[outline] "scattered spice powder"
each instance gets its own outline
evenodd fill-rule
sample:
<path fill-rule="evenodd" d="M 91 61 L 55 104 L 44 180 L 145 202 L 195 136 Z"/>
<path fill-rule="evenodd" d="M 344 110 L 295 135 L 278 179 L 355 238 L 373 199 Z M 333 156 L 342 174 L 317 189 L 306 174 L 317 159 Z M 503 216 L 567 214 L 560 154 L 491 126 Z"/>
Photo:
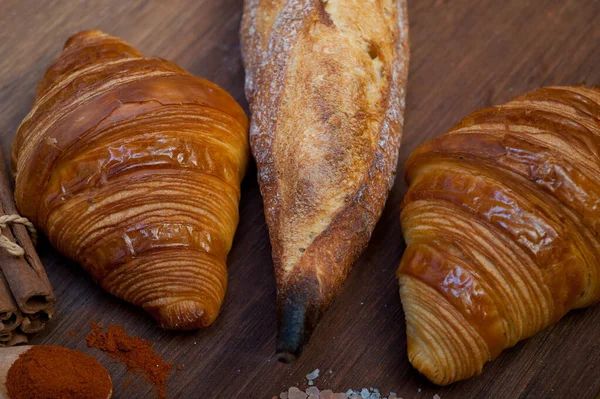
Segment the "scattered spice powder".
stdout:
<path fill-rule="evenodd" d="M 106 399 L 111 391 L 112 383 L 107 371 L 97 360 L 90 356 L 77 351 L 57 346 L 33 346 L 19 357 L 8 371 L 6 379 L 6 388 L 10 399 L 52 399 L 56 398 L 67 399 Z"/>
<path fill-rule="evenodd" d="M 70 337 L 79 337 L 79 334 L 73 330 L 69 330 L 69 332 L 68 332 Z"/>
<path fill-rule="evenodd" d="M 150 342 L 139 337 L 130 337 L 121 326 L 109 325 L 105 334 L 104 328 L 96 322 L 92 322 L 92 330 L 86 337 L 86 341 L 89 347 L 94 347 L 103 351 L 109 356 L 124 363 L 130 372 L 143 374 L 147 381 L 157 389 L 158 397 L 162 399 L 167 398 L 166 389 L 166 382 L 172 371 L 172 365 L 164 361 L 162 357 L 155 352 L 152 347 Z"/>

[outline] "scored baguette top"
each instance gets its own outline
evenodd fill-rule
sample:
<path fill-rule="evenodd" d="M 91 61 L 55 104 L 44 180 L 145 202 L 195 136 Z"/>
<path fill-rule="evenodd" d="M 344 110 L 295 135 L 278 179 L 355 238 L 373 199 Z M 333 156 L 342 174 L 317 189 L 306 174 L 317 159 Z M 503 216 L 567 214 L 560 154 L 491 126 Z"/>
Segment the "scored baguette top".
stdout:
<path fill-rule="evenodd" d="M 403 203 L 401 222 L 407 247 L 398 271 L 401 285 L 401 296 L 407 323 L 408 355 L 413 365 L 434 383 L 444 385 L 479 374 L 486 362 L 497 357 L 501 351 L 534 334 L 563 317 L 569 310 L 589 306 L 600 301 L 600 89 L 579 87 L 552 87 L 536 90 L 519 97 L 504 105 L 483 109 L 464 119 L 446 134 L 422 145 L 409 157 L 405 174 L 410 187 Z"/>
<path fill-rule="evenodd" d="M 386 0 L 365 2 L 358 0 L 246 0 L 242 29 L 242 47 L 246 72 L 246 91 L 252 114 L 250 137 L 252 151 L 258 166 L 258 177 L 265 206 L 265 214 L 270 233 L 278 290 L 280 333 L 280 352 L 298 352 L 322 313 L 338 292 L 353 263 L 364 249 L 379 217 L 394 179 L 403 125 L 409 48 L 405 1 Z M 283 309 L 286 302 L 292 309 Z"/>
<path fill-rule="evenodd" d="M 50 67 L 40 83 L 32 109 L 20 126 L 12 146 L 12 166 L 16 176 L 15 199 L 20 212 L 45 233 L 54 247 L 79 263 L 110 293 L 142 307 L 166 329 L 194 329 L 210 325 L 218 315 L 225 293 L 227 282 L 226 258 L 237 226 L 240 182 L 244 175 L 249 154 L 247 132 L 248 122 L 244 111 L 228 93 L 209 81 L 191 75 L 170 61 L 142 56 L 136 49 L 119 39 L 98 31 L 86 31 L 75 35 L 68 40 L 62 53 Z"/>

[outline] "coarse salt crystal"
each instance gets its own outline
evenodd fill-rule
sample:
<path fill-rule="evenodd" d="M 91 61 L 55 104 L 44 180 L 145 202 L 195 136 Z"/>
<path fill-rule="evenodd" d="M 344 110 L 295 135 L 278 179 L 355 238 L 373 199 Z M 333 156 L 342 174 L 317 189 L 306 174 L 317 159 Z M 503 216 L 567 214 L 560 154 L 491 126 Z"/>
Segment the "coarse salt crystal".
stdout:
<path fill-rule="evenodd" d="M 291 399 L 307 399 L 308 395 L 305 393 L 301 391 L 297 391 L 299 392 L 294 392 L 289 394 L 288 398 Z"/>
<path fill-rule="evenodd" d="M 320 370 L 319 369 L 315 369 L 314 371 L 306 375 L 306 379 L 309 380 L 313 380 L 319 377 Z"/>
<path fill-rule="evenodd" d="M 288 399 L 288 393 L 286 392 L 282 392 L 279 396 L 280 399 Z"/>
<path fill-rule="evenodd" d="M 369 390 L 367 388 L 363 388 L 360 393 L 361 397 L 364 399 L 369 398 L 370 394 Z"/>
<path fill-rule="evenodd" d="M 433 397 L 433 399 L 441 399 L 439 395 L 437 394 L 436 393 Z"/>
<path fill-rule="evenodd" d="M 320 399 L 318 394 L 312 394 L 310 395 L 309 395 L 308 399 Z"/>
<path fill-rule="evenodd" d="M 317 396 L 320 392 L 318 388 L 313 386 L 311 387 L 309 387 L 305 392 L 310 395 L 315 394 L 317 394 Z"/>
<path fill-rule="evenodd" d="M 325 390 L 320 392 L 320 399 L 332 399 L 333 394 L 334 394 L 332 390 Z"/>
<path fill-rule="evenodd" d="M 295 387 L 290 387 L 288 390 L 288 394 L 294 393 L 297 392 L 301 392 L 299 388 Z"/>
<path fill-rule="evenodd" d="M 308 384 L 310 386 L 314 385 L 314 383 L 311 379 L 310 381 L 309 379 Z"/>

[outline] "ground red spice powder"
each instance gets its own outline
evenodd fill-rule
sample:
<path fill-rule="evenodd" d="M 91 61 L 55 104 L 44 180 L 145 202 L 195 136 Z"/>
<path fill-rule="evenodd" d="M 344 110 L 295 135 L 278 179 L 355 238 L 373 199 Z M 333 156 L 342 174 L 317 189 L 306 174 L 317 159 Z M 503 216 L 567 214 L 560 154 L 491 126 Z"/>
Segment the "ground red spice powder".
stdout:
<path fill-rule="evenodd" d="M 113 387 L 107 371 L 99 362 L 92 357 L 77 351 L 57 346 L 34 346 L 20 356 L 11 367 L 7 374 L 6 385 L 8 396 L 12 399 L 106 399 Z"/>
<path fill-rule="evenodd" d="M 141 373 L 157 390 L 158 396 L 162 399 L 167 398 L 166 389 L 166 382 L 172 371 L 172 365 L 164 361 L 161 356 L 155 353 L 151 345 L 151 343 L 139 337 L 130 337 L 121 326 L 108 326 L 105 334 L 102 326 L 95 322 L 92 322 L 92 330 L 86 337 L 86 341 L 89 347 L 94 347 L 102 350 L 109 356 L 124 363 L 129 371 L 135 373 Z"/>

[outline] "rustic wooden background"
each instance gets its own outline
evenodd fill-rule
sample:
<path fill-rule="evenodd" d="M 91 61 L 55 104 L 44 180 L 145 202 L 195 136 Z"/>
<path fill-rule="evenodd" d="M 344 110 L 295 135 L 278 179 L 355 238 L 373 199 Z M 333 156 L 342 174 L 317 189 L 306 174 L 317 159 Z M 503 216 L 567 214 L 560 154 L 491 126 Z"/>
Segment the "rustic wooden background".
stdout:
<path fill-rule="evenodd" d="M 171 362 L 185 367 L 169 379 L 170 398 L 269 398 L 294 385 L 306 388 L 304 376 L 316 368 L 326 372 L 316 382 L 319 387 L 340 390 L 373 386 L 385 393 L 391 390 L 406 398 L 430 398 L 437 393 L 442 399 L 476 397 L 595 398 L 600 391 L 600 308 L 573 312 L 556 325 L 507 351 L 486 367 L 482 376 L 444 388 L 434 387 L 410 367 L 406 354 L 405 325 L 394 274 L 403 250 L 399 221 L 399 204 L 406 189 L 401 172 L 368 249 L 356 264 L 341 296 L 325 316 L 301 359 L 291 366 L 275 362 L 275 293 L 269 242 L 253 165 L 243 184 L 240 225 L 229 259 L 230 285 L 221 316 L 210 329 L 189 333 L 162 332 L 143 312 L 102 292 L 78 266 L 59 255 L 43 239 L 39 251 L 59 300 L 56 317 L 48 330 L 34 338 L 33 344 L 58 344 L 88 352 L 107 366 L 115 384 L 115 398 L 150 398 L 153 390 L 139 377 L 125 389 L 126 370 L 95 349 L 88 349 L 83 338 L 93 318 L 103 324 L 121 324 L 130 333 L 155 342 L 155 349 Z M 410 152 L 425 140 L 441 134 L 465 115 L 481 107 L 501 103 L 522 92 L 545 85 L 586 83 L 600 85 L 600 0 L 470 0 L 408 0 L 412 51 L 404 138 L 400 159 L 400 169 Z M 17 127 L 31 106 L 37 82 L 50 62 L 58 55 L 67 36 L 80 30 L 98 28 L 126 39 L 147 54 L 171 59 L 195 74 L 211 80 L 228 90 L 247 109 L 243 93 L 244 70 L 241 64 L 238 34 L 243 0 L 54 0 L 0 0 L 0 141 L 6 156 Z M 79 331 L 79 337 L 70 336 L 69 330 Z"/>

